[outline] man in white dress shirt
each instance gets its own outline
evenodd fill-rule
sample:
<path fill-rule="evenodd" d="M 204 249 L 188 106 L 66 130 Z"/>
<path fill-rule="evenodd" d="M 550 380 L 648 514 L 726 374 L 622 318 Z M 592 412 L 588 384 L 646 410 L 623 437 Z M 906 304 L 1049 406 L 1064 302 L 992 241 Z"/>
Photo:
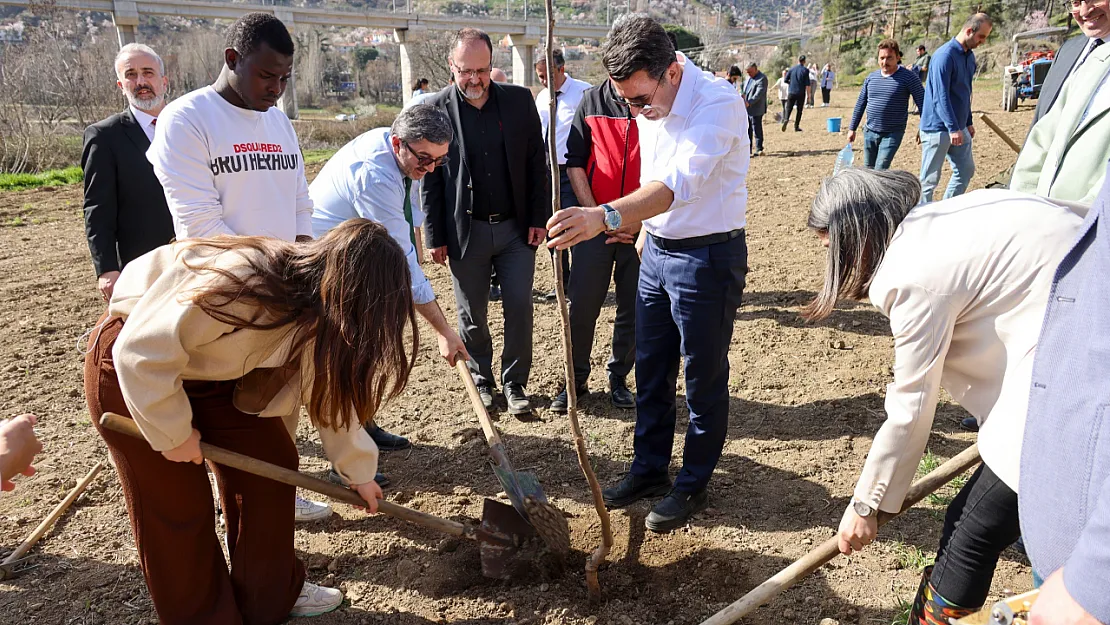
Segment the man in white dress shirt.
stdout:
<path fill-rule="evenodd" d="M 620 18 L 611 29 L 602 58 L 616 92 L 638 117 L 641 154 L 641 188 L 602 207 L 575 207 L 559 211 L 549 220 L 550 247 L 564 249 L 607 231 L 614 241 L 626 240 L 642 221 L 637 246 L 643 256 L 637 293 L 636 346 L 637 417 L 632 468 L 621 482 L 603 493 L 609 507 L 620 507 L 649 496 L 667 495 L 647 516 L 646 527 L 661 533 L 680 527 L 708 504 L 707 485 L 722 452 L 728 423 L 728 350 L 747 272 L 747 252 L 744 229 L 750 147 L 744 101 L 730 83 L 701 70 L 676 50 L 660 24 L 647 15 L 633 14 Z M 682 466 L 672 487 L 668 473 L 676 418 L 676 382 L 680 358 L 684 361 L 689 419 Z"/>
<path fill-rule="evenodd" d="M 536 96 L 536 105 L 540 117 L 545 145 L 549 138 L 551 93 L 553 88 L 557 103 L 555 124 L 556 150 L 560 175 L 560 208 L 567 208 L 579 204 L 567 173 L 567 142 L 576 111 L 584 93 L 591 85 L 587 82 L 575 79 L 566 73 L 564 53 L 559 48 L 552 51 L 554 69 L 548 72 L 546 53 L 542 53 L 539 60 L 535 63 L 535 71 L 539 81 L 546 87 Z M 563 255 L 564 277 L 569 284 L 570 253 Z M 555 292 L 551 291 L 547 296 L 548 300 L 555 300 Z"/>

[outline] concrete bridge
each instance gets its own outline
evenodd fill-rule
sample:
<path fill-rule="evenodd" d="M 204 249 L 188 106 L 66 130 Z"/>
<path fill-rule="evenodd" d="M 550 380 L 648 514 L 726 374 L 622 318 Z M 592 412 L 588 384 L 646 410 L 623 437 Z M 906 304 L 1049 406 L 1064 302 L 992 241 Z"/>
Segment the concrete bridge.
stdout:
<path fill-rule="evenodd" d="M 545 35 L 544 18 L 530 20 L 466 18 L 456 15 L 346 9 L 337 7 L 322 8 L 289 6 L 247 2 L 186 0 L 58 0 L 51 4 L 60 9 L 107 13 L 112 15 L 121 46 L 135 42 L 140 16 L 200 18 L 233 20 L 249 12 L 268 12 L 281 19 L 291 31 L 301 26 L 364 27 L 383 30 L 392 29 L 400 50 L 402 87 L 413 84 L 411 46 L 431 31 L 453 31 L 465 26 L 479 28 L 493 35 L 507 35 L 511 44 L 514 82 L 526 86 L 533 85 L 533 69 L 535 50 Z M 605 39 L 610 25 L 557 22 L 554 30 L 556 37 Z M 803 32 L 756 32 L 729 28 L 724 36 L 731 41 L 757 37 L 762 44 L 804 37 Z M 279 106 L 294 120 L 298 115 L 294 80 L 292 78 Z M 0 0 L 0 4 L 32 8 L 34 0 Z M 411 91 L 401 88 L 405 103 L 411 98 Z"/>

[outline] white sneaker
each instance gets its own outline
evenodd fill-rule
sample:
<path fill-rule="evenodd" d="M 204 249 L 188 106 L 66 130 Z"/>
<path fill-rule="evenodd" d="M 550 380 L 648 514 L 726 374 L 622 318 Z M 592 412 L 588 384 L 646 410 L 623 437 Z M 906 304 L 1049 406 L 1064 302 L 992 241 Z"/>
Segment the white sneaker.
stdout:
<path fill-rule="evenodd" d="M 308 617 L 321 615 L 335 610 L 343 603 L 344 596 L 341 590 L 319 586 L 306 581 L 290 613 L 291 617 Z"/>
<path fill-rule="evenodd" d="M 331 507 L 326 503 L 307 500 L 299 496 L 295 496 L 295 522 L 310 522 L 322 520 L 328 518 L 332 513 Z"/>

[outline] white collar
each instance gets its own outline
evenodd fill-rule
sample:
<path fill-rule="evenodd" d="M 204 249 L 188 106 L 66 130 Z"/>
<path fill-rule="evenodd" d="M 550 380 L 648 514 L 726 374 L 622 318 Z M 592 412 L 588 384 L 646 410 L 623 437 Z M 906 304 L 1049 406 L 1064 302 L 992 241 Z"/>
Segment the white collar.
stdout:
<path fill-rule="evenodd" d="M 156 119 L 156 117 L 129 105 L 130 110 L 137 123 L 144 128 L 150 125 L 152 121 Z"/>

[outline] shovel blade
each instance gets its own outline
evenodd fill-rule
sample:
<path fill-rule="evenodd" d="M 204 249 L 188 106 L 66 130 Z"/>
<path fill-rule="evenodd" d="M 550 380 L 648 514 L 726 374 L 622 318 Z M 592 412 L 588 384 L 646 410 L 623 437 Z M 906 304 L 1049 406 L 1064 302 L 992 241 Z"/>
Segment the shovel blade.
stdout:
<path fill-rule="evenodd" d="M 487 577 L 508 580 L 524 575 L 528 575 L 533 566 L 532 559 L 522 552 L 522 548 L 536 537 L 535 529 L 511 506 L 487 498 L 484 502 L 481 524 L 478 535 L 482 573 Z"/>

